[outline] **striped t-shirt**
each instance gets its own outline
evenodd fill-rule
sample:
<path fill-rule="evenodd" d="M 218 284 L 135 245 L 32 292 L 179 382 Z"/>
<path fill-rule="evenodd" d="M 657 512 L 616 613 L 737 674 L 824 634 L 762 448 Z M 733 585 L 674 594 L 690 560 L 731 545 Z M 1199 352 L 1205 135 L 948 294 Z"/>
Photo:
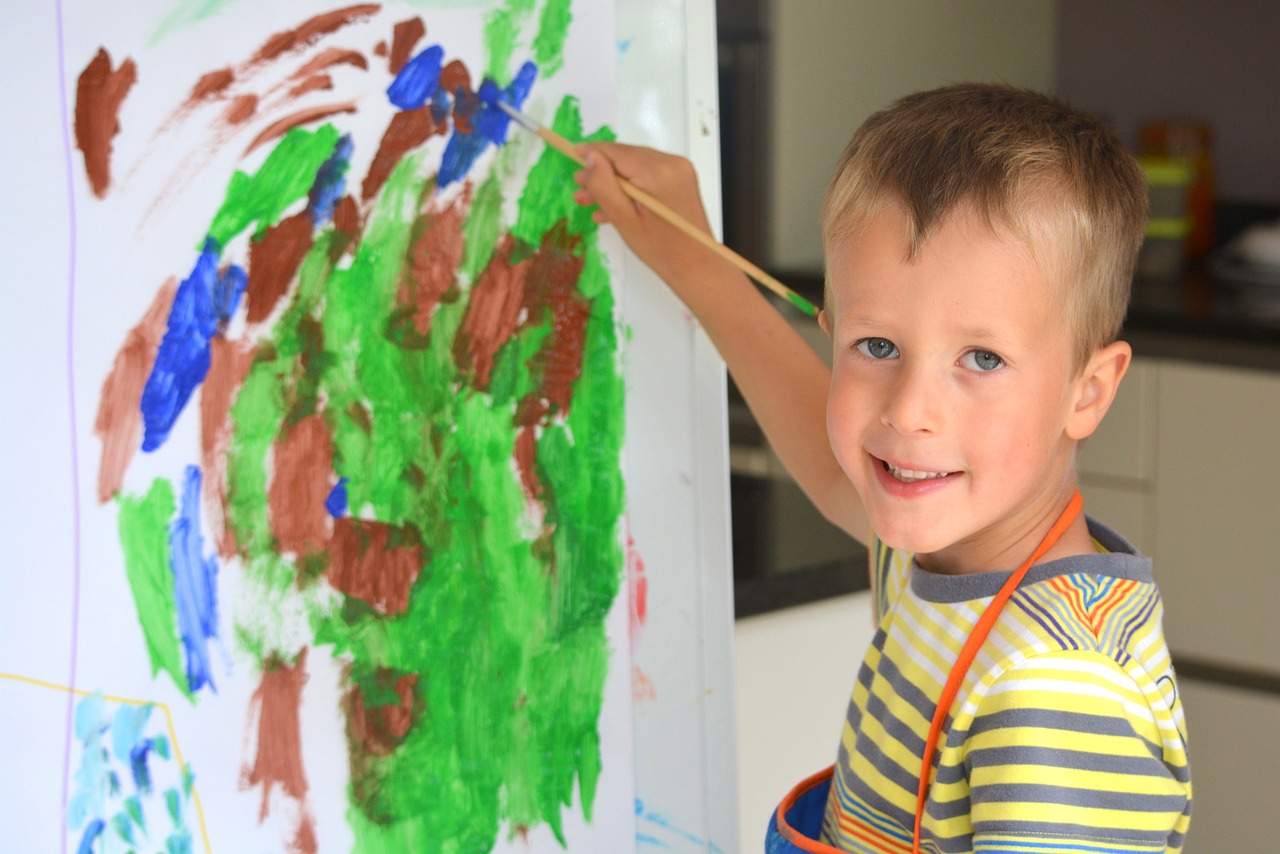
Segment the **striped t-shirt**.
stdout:
<path fill-rule="evenodd" d="M 1162 607 L 1149 562 L 1109 528 L 1088 520 L 1099 553 L 1065 558 L 1032 567 L 1006 606 L 963 683 L 940 738 L 922 830 L 922 852 L 1176 852 L 1181 849 L 1190 817 L 1191 788 L 1183 711 L 1161 625 Z M 854 685 L 825 816 L 822 841 L 844 852 L 910 852 L 922 754 L 935 707 L 952 664 L 981 612 L 1008 577 L 1008 571 L 952 576 L 929 573 L 877 540 L 871 551 L 874 602 L 878 628 Z"/>

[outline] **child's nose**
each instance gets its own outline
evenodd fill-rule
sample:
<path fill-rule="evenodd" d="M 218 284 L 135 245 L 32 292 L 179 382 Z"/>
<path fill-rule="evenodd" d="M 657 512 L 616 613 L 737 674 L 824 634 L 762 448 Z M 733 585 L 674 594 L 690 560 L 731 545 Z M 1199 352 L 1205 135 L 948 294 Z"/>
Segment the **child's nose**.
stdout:
<path fill-rule="evenodd" d="M 900 433 L 934 432 L 938 427 L 941 414 L 941 390 L 938 377 L 922 365 L 910 366 L 904 365 L 889 391 L 881 417 L 883 423 Z"/>

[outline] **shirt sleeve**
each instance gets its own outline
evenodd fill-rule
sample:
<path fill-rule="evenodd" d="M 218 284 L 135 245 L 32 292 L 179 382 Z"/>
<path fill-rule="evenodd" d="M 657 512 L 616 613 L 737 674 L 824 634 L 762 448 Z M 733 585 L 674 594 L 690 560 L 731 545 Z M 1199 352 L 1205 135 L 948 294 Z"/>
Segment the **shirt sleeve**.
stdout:
<path fill-rule="evenodd" d="M 969 782 L 975 851 L 1045 852 L 1071 850 L 1109 852 L 1163 852 L 1180 850 L 1190 808 L 1190 782 L 1187 767 L 1168 760 L 1181 754 L 1182 739 L 1176 728 L 1135 678 L 1108 657 L 1097 652 L 1052 652 L 1028 658 L 1002 674 L 982 700 L 970 731 L 965 761 Z"/>

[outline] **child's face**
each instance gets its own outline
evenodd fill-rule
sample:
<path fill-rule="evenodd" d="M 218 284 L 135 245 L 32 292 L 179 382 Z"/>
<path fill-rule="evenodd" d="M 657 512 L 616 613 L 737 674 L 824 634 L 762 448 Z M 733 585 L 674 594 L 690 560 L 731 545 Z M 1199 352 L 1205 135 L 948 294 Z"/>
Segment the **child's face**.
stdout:
<path fill-rule="evenodd" d="M 1075 395 L 1070 332 L 1060 300 L 1029 254 L 1019 244 L 996 236 L 974 213 L 953 213 L 925 242 L 914 261 L 908 261 L 905 219 L 895 207 L 876 214 L 861 230 L 836 244 L 827 262 L 833 307 L 834 370 L 828 405 L 828 427 L 834 452 L 862 499 L 876 534 L 890 546 L 915 552 L 922 566 L 942 573 L 1013 568 L 1031 553 L 1074 489 L 1073 442 L 1064 432 Z"/>

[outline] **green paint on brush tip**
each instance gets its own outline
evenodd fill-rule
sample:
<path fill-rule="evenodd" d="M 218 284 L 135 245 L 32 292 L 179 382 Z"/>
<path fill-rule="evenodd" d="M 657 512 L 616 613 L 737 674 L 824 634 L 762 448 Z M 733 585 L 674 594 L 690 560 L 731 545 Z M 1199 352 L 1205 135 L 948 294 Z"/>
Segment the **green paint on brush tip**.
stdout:
<path fill-rule="evenodd" d="M 134 600 L 151 664 L 152 676 L 163 670 L 185 696 L 192 697 L 182 662 L 169 549 L 169 525 L 177 510 L 173 486 L 168 480 L 157 477 L 144 497 L 122 496 L 119 500 L 118 526 L 128 583 Z"/>
<path fill-rule="evenodd" d="M 209 234 L 221 248 L 251 224 L 258 223 L 258 231 L 277 222 L 284 210 L 307 194 L 315 180 L 318 167 L 332 154 L 339 137 L 338 130 L 327 124 L 314 131 L 292 128 L 280 141 L 253 176 L 237 170 L 229 183 L 225 198 L 209 229 Z"/>
<path fill-rule="evenodd" d="M 816 306 L 804 298 L 792 291 L 788 291 L 785 295 L 786 299 L 795 307 L 804 313 L 812 317 L 817 317 L 819 312 Z"/>

